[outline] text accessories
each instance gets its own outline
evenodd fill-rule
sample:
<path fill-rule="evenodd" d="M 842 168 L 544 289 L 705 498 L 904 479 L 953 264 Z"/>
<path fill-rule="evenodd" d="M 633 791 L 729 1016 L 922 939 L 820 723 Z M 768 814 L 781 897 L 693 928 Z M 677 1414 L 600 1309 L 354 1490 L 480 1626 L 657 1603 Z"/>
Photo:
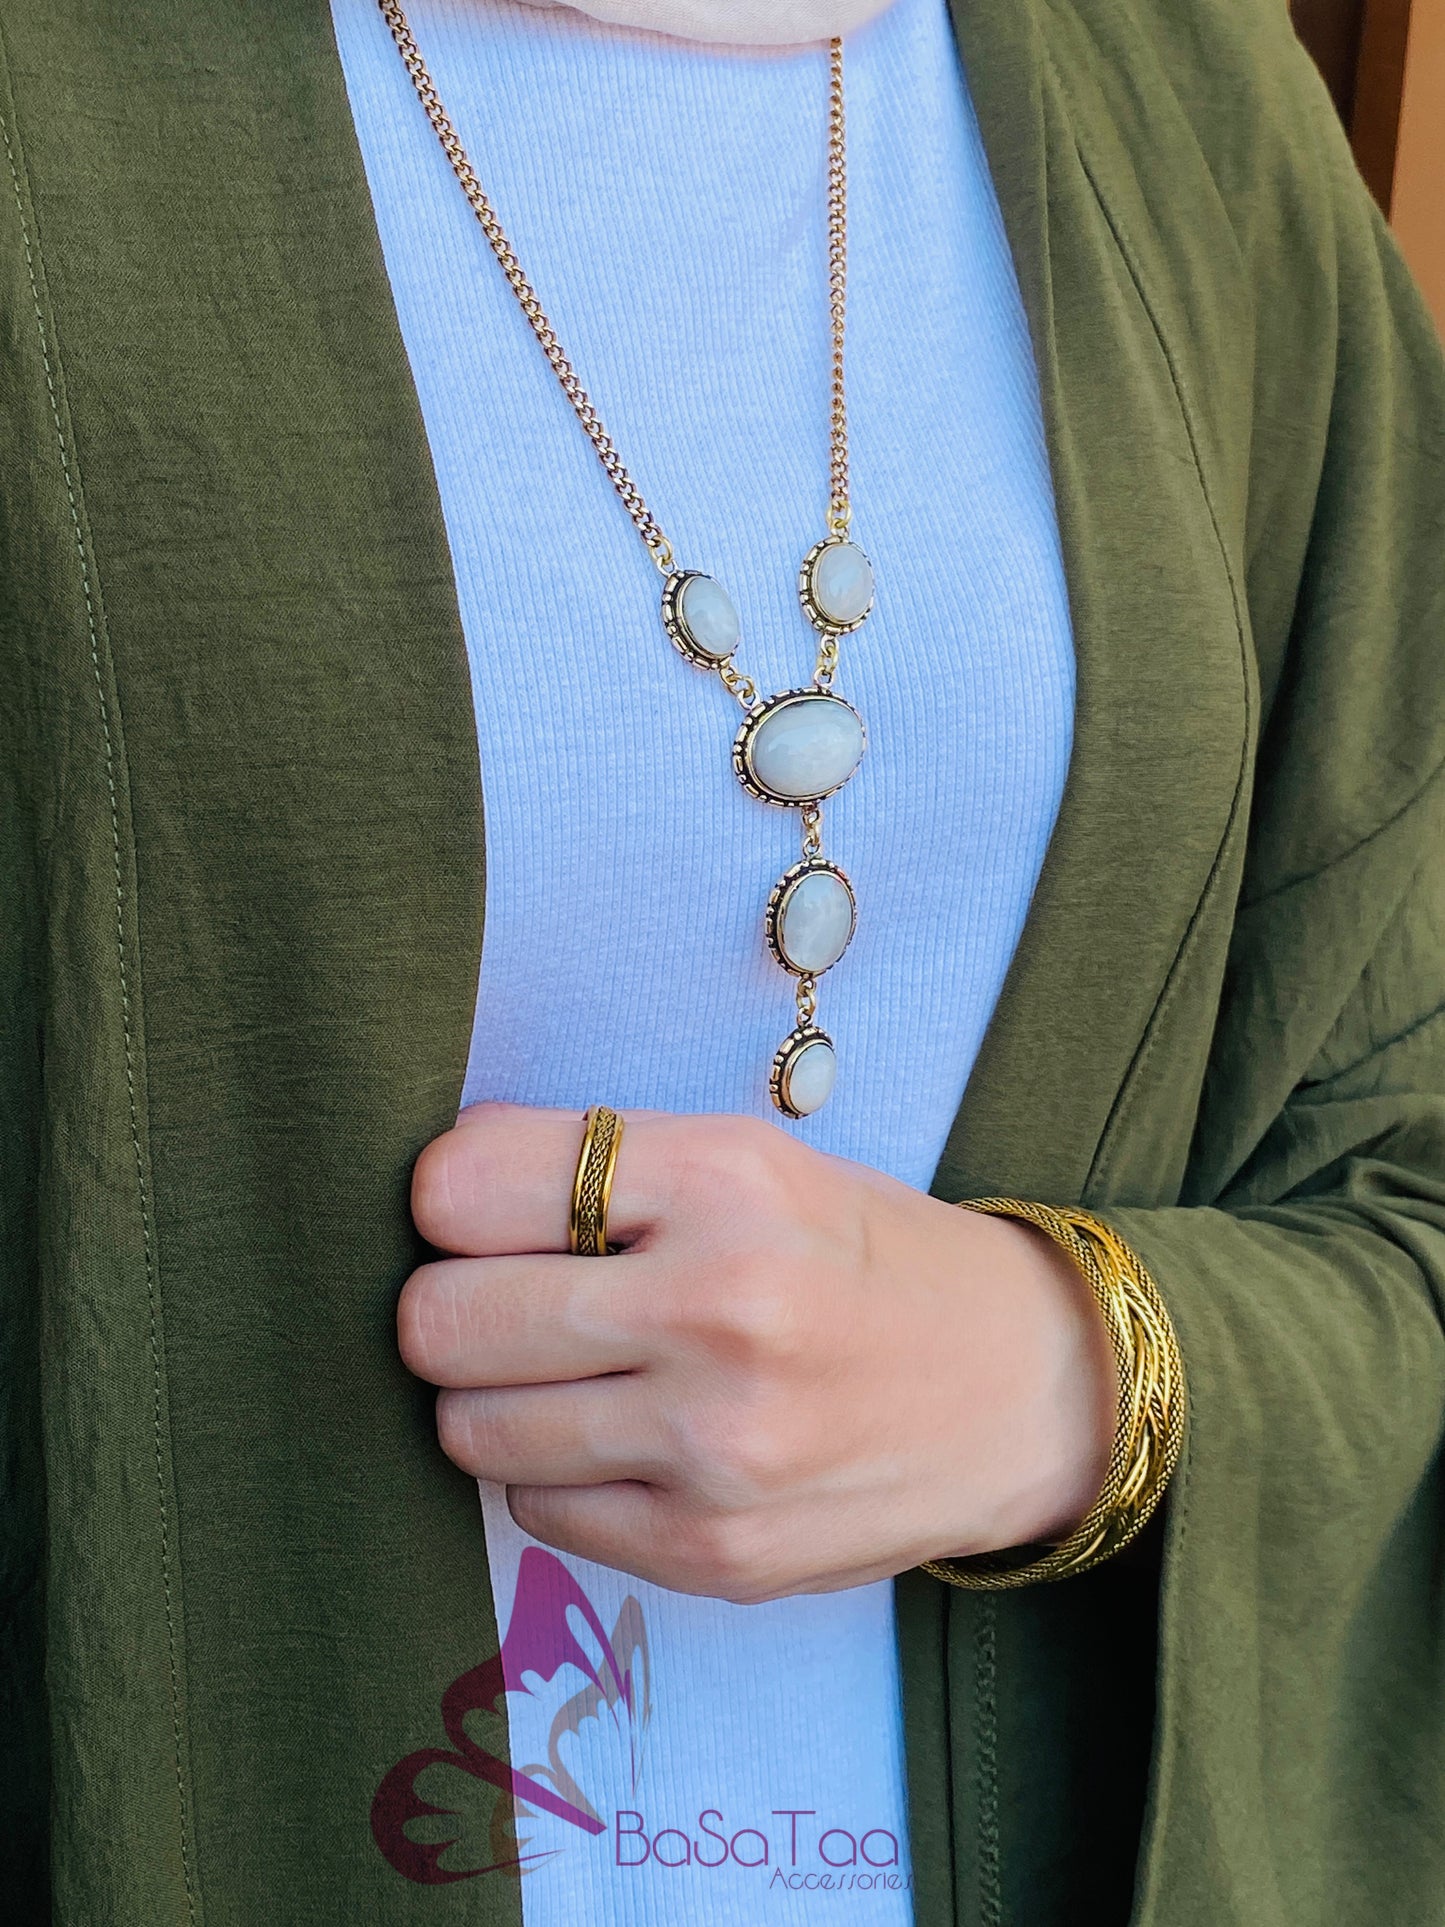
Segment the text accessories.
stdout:
<path fill-rule="evenodd" d="M 798 1119 L 819 1110 L 832 1093 L 838 1064 L 833 1038 L 815 1022 L 818 979 L 842 958 L 856 927 L 856 896 L 846 872 L 823 855 L 821 803 L 853 777 L 867 745 L 862 715 L 833 689 L 841 637 L 859 628 L 873 609 L 875 586 L 872 564 L 851 536 L 845 366 L 847 260 L 846 143 L 842 41 L 830 41 L 828 248 L 831 337 L 830 492 L 823 537 L 803 557 L 798 576 L 799 604 L 820 638 L 811 683 L 764 697 L 732 661 L 740 639 L 739 614 L 721 583 L 703 571 L 678 568 L 671 544 L 640 493 L 565 352 L 485 193 L 436 89 L 399 0 L 378 2 L 430 123 L 479 224 L 560 385 L 664 581 L 660 616 L 666 636 L 692 665 L 716 674 L 745 714 L 732 746 L 732 767 L 744 790 L 765 804 L 798 812 L 802 857 L 779 878 L 765 905 L 764 936 L 773 958 L 794 979 L 797 1021 L 774 1055 L 769 1080 L 771 1099 L 784 1115 Z"/>

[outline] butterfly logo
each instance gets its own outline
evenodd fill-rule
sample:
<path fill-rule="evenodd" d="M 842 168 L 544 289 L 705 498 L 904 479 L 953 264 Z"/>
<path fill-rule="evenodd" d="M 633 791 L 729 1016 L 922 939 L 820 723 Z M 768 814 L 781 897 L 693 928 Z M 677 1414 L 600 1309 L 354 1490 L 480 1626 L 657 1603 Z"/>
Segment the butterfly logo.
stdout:
<path fill-rule="evenodd" d="M 519 1875 L 564 1850 L 569 1839 L 603 1834 L 608 1824 L 599 1808 L 608 1786 L 629 1798 L 637 1788 L 652 1711 L 650 1655 L 641 1606 L 629 1593 L 609 1634 L 580 1584 L 562 1561 L 541 1547 L 529 1546 L 522 1551 L 510 1621 L 499 1653 L 452 1682 L 441 1699 L 442 1724 L 449 1746 L 423 1747 L 390 1768 L 374 1795 L 370 1818 L 375 1844 L 395 1871 L 418 1885 L 437 1886 L 492 1873 Z M 531 1701 L 557 1699 L 547 1728 L 546 1760 L 521 1766 L 510 1763 L 508 1695 Z M 517 1829 L 524 1820 L 541 1831 L 524 1836 Z M 595 1797 L 586 1792 L 581 1777 L 593 1784 Z"/>

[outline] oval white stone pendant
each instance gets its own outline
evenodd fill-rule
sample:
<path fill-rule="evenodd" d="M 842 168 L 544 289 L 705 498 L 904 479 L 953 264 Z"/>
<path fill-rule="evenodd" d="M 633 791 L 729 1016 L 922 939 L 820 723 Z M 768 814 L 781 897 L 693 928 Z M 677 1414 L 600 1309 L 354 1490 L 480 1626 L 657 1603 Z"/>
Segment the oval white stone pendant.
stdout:
<path fill-rule="evenodd" d="M 790 1118 L 805 1118 L 820 1109 L 830 1097 L 836 1080 L 837 1062 L 833 1041 L 819 1026 L 809 1024 L 797 1027 L 784 1041 L 774 1058 L 770 1078 L 770 1092 L 777 1109 Z"/>
<path fill-rule="evenodd" d="M 875 593 L 875 578 L 870 560 L 858 545 L 843 537 L 830 537 L 814 546 L 805 557 L 799 571 L 799 597 L 808 620 L 823 633 L 842 635 L 858 628 L 872 611 Z"/>
<path fill-rule="evenodd" d="M 866 747 L 866 734 L 861 715 L 841 697 L 815 689 L 792 690 L 775 696 L 749 714 L 734 740 L 732 756 L 735 770 L 743 787 L 760 800 L 792 808 L 820 800 L 841 787 L 857 768 Z"/>
<path fill-rule="evenodd" d="M 713 670 L 733 654 L 740 639 L 740 623 L 736 608 L 721 584 L 701 571 L 686 571 L 670 573 L 664 585 L 661 614 L 665 632 L 680 652 L 698 667 Z"/>
<path fill-rule="evenodd" d="M 768 901 L 765 926 L 767 942 L 777 962 L 796 976 L 820 976 L 839 961 L 851 940 L 856 924 L 856 902 L 850 882 L 839 866 L 820 858 L 804 860 L 786 871 L 773 890 Z"/>

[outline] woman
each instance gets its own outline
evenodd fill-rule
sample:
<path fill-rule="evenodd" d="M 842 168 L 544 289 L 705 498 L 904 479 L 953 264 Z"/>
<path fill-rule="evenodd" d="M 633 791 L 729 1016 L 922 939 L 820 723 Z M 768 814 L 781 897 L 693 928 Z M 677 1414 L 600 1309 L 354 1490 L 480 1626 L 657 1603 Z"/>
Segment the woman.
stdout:
<path fill-rule="evenodd" d="M 6 1893 L 11 1919 L 73 1923 L 760 1920 L 1248 1927 L 1434 1918 L 1445 1894 L 1440 1609 L 1445 1153 L 1441 1004 L 1445 383 L 1438 343 L 1283 12 L 1236 0 L 711 5 L 654 0 L 535 12 L 489 0 L 88 6 L 5 7 L 5 831 Z M 1131 1514 L 1117 1455 L 1151 1333 L 1155 1430 Z M 792 865 L 824 881 L 790 924 Z"/>

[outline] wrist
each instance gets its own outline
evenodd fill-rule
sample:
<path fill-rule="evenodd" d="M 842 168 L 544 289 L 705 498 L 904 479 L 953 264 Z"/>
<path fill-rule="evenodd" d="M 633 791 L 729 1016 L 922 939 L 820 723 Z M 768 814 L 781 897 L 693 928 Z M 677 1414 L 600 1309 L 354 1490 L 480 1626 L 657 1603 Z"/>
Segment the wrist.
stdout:
<path fill-rule="evenodd" d="M 1078 1264 L 1040 1228 L 1021 1220 L 998 1216 L 973 1220 L 985 1236 L 979 1258 L 990 1267 L 1010 1326 L 1008 1384 L 1000 1416 L 1000 1481 L 987 1543 L 970 1548 L 975 1553 L 1063 1542 L 1085 1517 L 1105 1482 L 1118 1416 L 1118 1369 L 1107 1326 Z"/>
<path fill-rule="evenodd" d="M 1182 1361 L 1167 1307 L 1141 1258 L 1105 1220 L 1079 1207 L 1059 1209 L 1016 1199 L 998 1197 L 963 1201 L 968 1211 L 1039 1227 L 1075 1266 L 1102 1318 L 1114 1360 L 1115 1423 L 1103 1483 L 1084 1515 L 1062 1538 L 1030 1537 L 983 1554 L 924 1561 L 924 1570 L 968 1590 L 998 1590 L 1084 1572 L 1128 1547 L 1149 1522 L 1170 1482 L 1181 1452 L 1188 1405 Z M 1067 1424 L 1041 1432 L 1056 1441 L 1067 1434 Z M 1055 1280 L 1062 1285 L 1068 1274 L 1055 1272 Z M 1049 1490 L 1046 1470 L 1040 1490 Z"/>
<path fill-rule="evenodd" d="M 1042 1326 L 1036 1336 L 1036 1366 L 1041 1395 L 1037 1437 L 1038 1466 L 1033 1517 L 1021 1517 L 1018 1544 L 1053 1544 L 1065 1541 L 1085 1517 L 1105 1483 L 1119 1415 L 1117 1363 L 1105 1320 L 1077 1263 L 1041 1229 L 1019 1220 L 998 1220 L 1020 1241 L 1021 1259 L 1034 1273 Z"/>

